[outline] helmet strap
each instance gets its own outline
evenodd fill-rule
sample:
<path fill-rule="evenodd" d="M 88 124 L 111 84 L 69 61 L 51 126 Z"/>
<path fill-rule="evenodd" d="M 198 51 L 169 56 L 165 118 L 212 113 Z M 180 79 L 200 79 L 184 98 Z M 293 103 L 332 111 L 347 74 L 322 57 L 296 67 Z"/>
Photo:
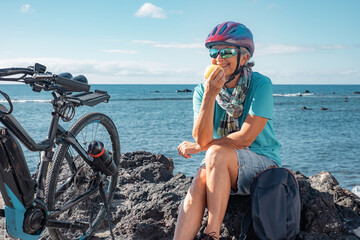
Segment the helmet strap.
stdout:
<path fill-rule="evenodd" d="M 240 48 L 238 48 L 239 52 L 238 50 L 237 59 L 237 65 L 234 72 L 229 78 L 226 82 L 225 84 L 226 84 L 232 81 L 236 76 L 237 75 L 240 73 L 240 78 L 241 76 L 241 74 L 244 66 L 242 66 L 239 68 L 241 56 L 241 53 Z"/>

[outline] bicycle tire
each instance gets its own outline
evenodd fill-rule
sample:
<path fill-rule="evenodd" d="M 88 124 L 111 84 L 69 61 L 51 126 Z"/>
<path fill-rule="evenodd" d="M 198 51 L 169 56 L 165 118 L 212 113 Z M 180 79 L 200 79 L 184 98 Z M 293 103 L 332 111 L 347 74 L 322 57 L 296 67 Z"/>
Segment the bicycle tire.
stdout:
<path fill-rule="evenodd" d="M 46 183 L 45 191 L 46 201 L 49 211 L 57 209 L 61 205 L 66 203 L 69 199 L 73 199 L 90 186 L 94 176 L 100 176 L 88 166 L 88 165 L 67 142 L 63 141 L 59 145 L 50 168 Z M 95 139 L 104 142 L 105 148 L 114 159 L 116 165 L 119 166 L 120 154 L 120 143 L 116 127 L 112 120 L 106 115 L 99 113 L 90 113 L 83 116 L 73 124 L 69 131 L 83 146 L 86 150 L 88 144 Z M 90 226 L 85 233 L 79 230 L 71 229 L 47 228 L 52 239 L 57 239 L 61 240 L 68 239 L 88 239 L 92 237 L 102 222 L 106 213 L 106 209 L 101 202 L 100 191 L 98 189 L 94 195 L 83 201 L 56 217 L 56 220 L 67 221 L 84 222 L 84 218 Z M 110 205 L 116 185 L 118 174 L 117 172 L 114 176 L 108 177 L 103 173 L 101 180 L 104 184 L 105 194 Z M 72 176 L 76 176 L 75 179 L 61 196 L 56 198 L 57 192 L 57 188 Z M 88 129 L 93 130 L 96 126 L 96 133 L 92 133 L 89 140 L 87 137 Z M 105 130 L 101 133 L 107 136 L 100 136 L 97 130 Z M 84 130 L 86 135 L 84 139 Z"/>

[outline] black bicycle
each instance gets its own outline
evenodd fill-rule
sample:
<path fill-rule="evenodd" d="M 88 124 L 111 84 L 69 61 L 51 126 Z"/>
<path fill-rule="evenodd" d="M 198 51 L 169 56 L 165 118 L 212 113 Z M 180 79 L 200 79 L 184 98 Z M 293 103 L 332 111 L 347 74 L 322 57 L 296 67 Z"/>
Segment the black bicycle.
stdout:
<path fill-rule="evenodd" d="M 8 101 L 6 106 L 0 104 L 0 120 L 4 127 L 0 127 L 0 189 L 5 205 L 5 209 L 0 210 L 0 215 L 6 218 L 6 227 L 10 236 L 22 239 L 38 239 L 47 228 L 52 239 L 90 239 L 99 227 L 106 215 L 112 238 L 111 217 L 109 206 L 113 195 L 117 180 L 120 155 L 120 144 L 117 130 L 115 125 L 109 117 L 101 113 L 90 113 L 80 117 L 67 131 L 59 124 L 60 119 L 66 122 L 71 121 L 75 115 L 75 108 L 83 105 L 94 106 L 100 103 L 109 101 L 110 95 L 103 91 L 97 90 L 90 92 L 90 86 L 85 77 L 81 75 L 74 77 L 69 73 L 65 73 L 56 75 L 46 71 L 46 67 L 40 64 L 26 68 L 12 68 L 0 69 L 0 81 L 22 82 L 29 85 L 34 92 L 50 91 L 53 97 L 52 103 L 53 109 L 51 122 L 46 140 L 36 143 L 12 114 L 13 106 L 12 102 L 7 94 L 1 91 L 2 96 Z M 40 152 L 40 163 L 35 181 L 31 175 L 21 147 L 18 141 L 22 143 L 31 151 Z"/>

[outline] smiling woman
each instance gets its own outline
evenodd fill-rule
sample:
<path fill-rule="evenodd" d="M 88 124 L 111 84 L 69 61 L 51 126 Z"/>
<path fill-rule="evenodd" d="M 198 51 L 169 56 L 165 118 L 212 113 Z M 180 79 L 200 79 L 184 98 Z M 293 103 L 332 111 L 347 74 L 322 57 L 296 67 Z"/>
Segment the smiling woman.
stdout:
<path fill-rule="evenodd" d="M 281 166 L 280 144 L 276 139 L 273 129 L 273 91 L 270 79 L 258 73 L 252 71 L 253 64 L 248 63 L 254 52 L 253 36 L 249 29 L 240 23 L 232 22 L 226 22 L 216 26 L 210 33 L 205 42 L 205 46 L 209 49 L 213 71 L 209 75 L 205 75 L 204 82 L 195 88 L 193 99 L 194 118 L 193 135 L 196 142 L 185 141 L 178 146 L 178 153 L 186 159 L 202 151 L 206 151 L 205 157 L 180 208 L 174 239 L 193 239 L 199 230 L 205 208 L 208 208 L 208 219 L 206 228 L 201 237 L 210 240 L 219 238 L 220 228 L 225 212 L 230 194 L 245 195 L 250 194 L 250 180 L 259 172 L 271 166 Z"/>

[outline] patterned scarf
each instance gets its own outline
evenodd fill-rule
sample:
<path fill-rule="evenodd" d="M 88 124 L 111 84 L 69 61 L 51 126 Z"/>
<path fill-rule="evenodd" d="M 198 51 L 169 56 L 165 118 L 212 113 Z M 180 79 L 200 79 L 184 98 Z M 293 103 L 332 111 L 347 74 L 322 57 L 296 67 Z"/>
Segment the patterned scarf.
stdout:
<path fill-rule="evenodd" d="M 244 67 L 240 78 L 237 85 L 232 94 L 229 93 L 224 85 L 220 92 L 216 98 L 216 100 L 220 106 L 222 108 L 227 112 L 221 120 L 219 128 L 217 130 L 217 134 L 222 137 L 226 136 L 233 132 L 239 131 L 240 129 L 238 118 L 242 115 L 244 109 L 243 104 L 250 85 L 252 69 L 249 67 Z"/>

